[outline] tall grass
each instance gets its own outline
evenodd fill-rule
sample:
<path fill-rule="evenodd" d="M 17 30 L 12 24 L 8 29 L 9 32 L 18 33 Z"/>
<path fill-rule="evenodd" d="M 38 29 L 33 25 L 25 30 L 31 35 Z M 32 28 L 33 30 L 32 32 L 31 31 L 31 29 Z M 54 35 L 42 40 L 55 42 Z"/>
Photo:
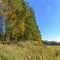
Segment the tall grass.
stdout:
<path fill-rule="evenodd" d="M 41 45 L 36 41 L 35 42 L 33 41 L 28 41 L 24 42 L 19 42 L 19 43 L 14 45 L 14 44 L 9 45 L 3 44 L 5 45 L 1 44 L 0 45 L 0 60 L 58 60 L 60 56 L 60 55 L 56 56 L 56 55 L 58 52 L 54 49 L 50 47 L 48 47 Z"/>

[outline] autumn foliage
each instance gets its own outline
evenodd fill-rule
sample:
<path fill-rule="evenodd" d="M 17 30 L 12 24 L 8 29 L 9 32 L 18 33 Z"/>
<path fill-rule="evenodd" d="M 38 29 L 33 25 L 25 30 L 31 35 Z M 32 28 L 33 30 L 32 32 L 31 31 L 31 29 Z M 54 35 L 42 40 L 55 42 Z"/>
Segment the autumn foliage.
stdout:
<path fill-rule="evenodd" d="M 28 3 L 27 3 L 23 0 L 1 0 L 1 7 L 5 8 L 1 11 L 0 10 L 0 14 L 5 16 L 6 18 L 6 24 L 7 22 L 6 27 L 7 27 L 6 38 L 7 39 L 6 42 L 7 40 L 11 41 L 15 41 L 28 40 L 41 40 L 41 35 L 37 25 L 36 22 L 34 10 L 33 11 L 32 7 L 30 7 Z"/>

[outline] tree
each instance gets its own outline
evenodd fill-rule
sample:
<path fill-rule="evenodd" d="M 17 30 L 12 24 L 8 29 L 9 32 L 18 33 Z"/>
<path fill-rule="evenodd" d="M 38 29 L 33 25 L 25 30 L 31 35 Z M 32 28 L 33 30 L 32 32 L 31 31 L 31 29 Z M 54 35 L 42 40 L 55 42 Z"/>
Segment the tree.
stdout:
<path fill-rule="evenodd" d="M 41 36 L 40 32 L 38 28 L 38 26 L 36 22 L 34 10 L 31 8 L 33 7 L 31 7 L 23 0 L 2 0 L 2 4 L 1 5 L 4 9 L 5 10 L 0 13 L 2 14 L 6 17 L 7 25 L 6 23 L 7 27 L 7 31 L 6 34 L 7 32 L 7 37 L 5 37 L 9 39 L 6 39 L 10 41 L 13 40 L 17 41 L 24 40 L 41 40 Z"/>

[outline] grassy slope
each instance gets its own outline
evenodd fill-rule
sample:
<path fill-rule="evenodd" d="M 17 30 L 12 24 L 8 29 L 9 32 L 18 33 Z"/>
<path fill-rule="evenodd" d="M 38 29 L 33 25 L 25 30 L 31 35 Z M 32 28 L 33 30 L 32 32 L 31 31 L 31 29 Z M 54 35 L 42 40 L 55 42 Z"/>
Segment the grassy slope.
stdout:
<path fill-rule="evenodd" d="M 0 60 L 58 60 L 59 59 L 59 55 L 57 54 L 60 52 L 55 51 L 57 50 L 52 48 L 54 47 L 50 48 L 52 47 L 48 47 L 40 45 L 39 44 L 39 43 L 35 41 L 36 42 L 32 41 L 27 41 L 25 42 L 21 42 L 17 44 L 19 45 L 14 44 L 16 45 L 5 45 L 7 44 L 4 45 L 0 44 Z"/>

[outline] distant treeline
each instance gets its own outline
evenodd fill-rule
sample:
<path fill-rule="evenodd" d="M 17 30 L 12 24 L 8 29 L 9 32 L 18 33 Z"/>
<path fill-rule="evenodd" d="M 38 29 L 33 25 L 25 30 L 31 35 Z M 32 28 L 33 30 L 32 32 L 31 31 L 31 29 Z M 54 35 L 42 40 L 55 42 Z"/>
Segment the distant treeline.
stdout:
<path fill-rule="evenodd" d="M 47 45 L 60 45 L 60 42 L 52 41 L 44 41 L 43 39 L 43 43 Z"/>

